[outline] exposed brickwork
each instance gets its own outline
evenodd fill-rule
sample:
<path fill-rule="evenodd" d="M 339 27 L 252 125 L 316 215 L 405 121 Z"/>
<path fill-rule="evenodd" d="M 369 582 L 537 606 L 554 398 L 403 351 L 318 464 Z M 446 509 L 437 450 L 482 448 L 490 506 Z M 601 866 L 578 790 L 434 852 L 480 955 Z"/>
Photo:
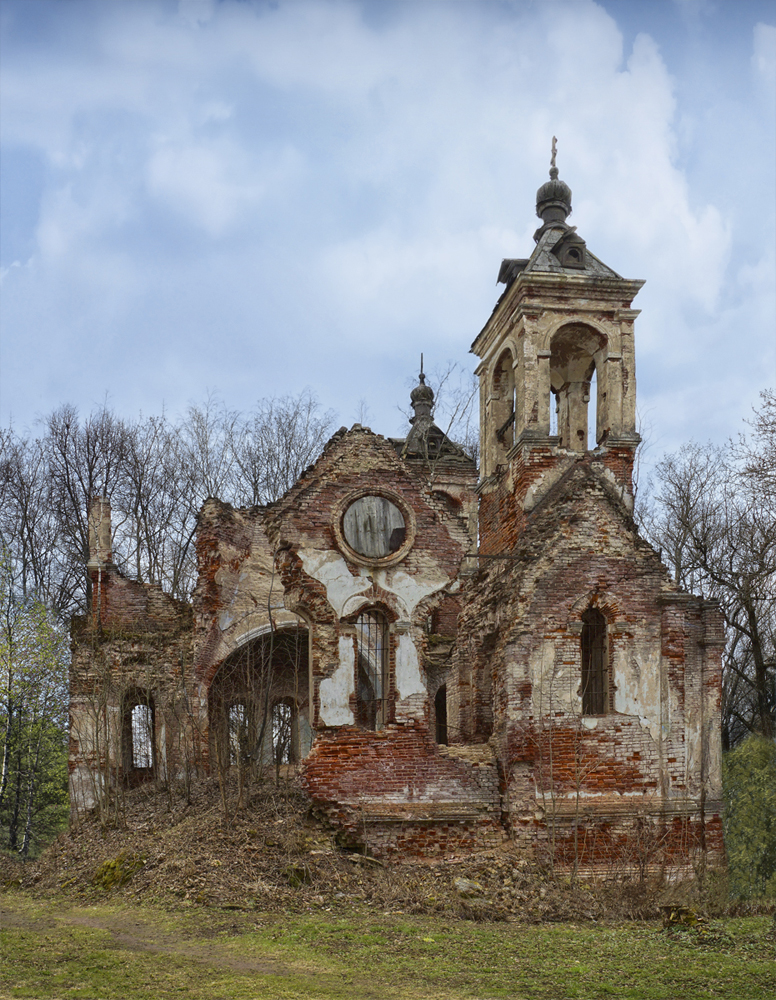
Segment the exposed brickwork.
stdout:
<path fill-rule="evenodd" d="M 482 560 L 483 569 L 470 585 L 456 652 L 460 732 L 483 739 L 488 712 L 482 696 L 489 694 L 491 731 L 507 776 L 509 825 L 515 837 L 537 847 L 554 843 L 561 861 L 567 852 L 568 826 L 577 827 L 576 850 L 583 826 L 597 832 L 583 836 L 585 863 L 610 860 L 611 851 L 632 846 L 635 820 L 659 826 L 678 809 L 681 828 L 700 827 L 701 785 L 712 790 L 705 807 L 711 828 L 706 845 L 718 851 L 719 778 L 714 746 L 719 717 L 721 623 L 718 610 L 700 599 L 678 592 L 654 551 L 640 539 L 625 506 L 593 455 L 576 460 L 524 517 L 522 531 L 502 559 Z M 607 715 L 581 717 L 581 615 L 591 603 L 603 613 L 607 623 Z M 699 758 L 707 762 L 705 779 L 697 768 Z M 471 679 L 488 675 L 490 684 Z"/>
<path fill-rule="evenodd" d="M 379 855 L 428 855 L 494 846 L 507 834 L 524 850 L 577 866 L 690 861 L 697 852 L 721 855 L 719 727 L 723 625 L 716 605 L 679 591 L 632 521 L 636 418 L 633 298 L 643 283 L 624 279 L 586 251 L 584 241 L 565 224 L 570 204 L 539 198 L 541 225 L 531 260 L 505 261 L 500 274 L 508 287 L 473 345 L 479 364 L 481 482 L 471 461 L 432 424 L 433 394 L 422 378 L 412 394 L 413 424 L 406 439 L 386 439 L 359 425 L 336 432 L 317 461 L 281 500 L 265 508 L 236 509 L 213 498 L 203 506 L 197 530 L 198 581 L 191 609 L 119 574 L 111 562 L 110 504 L 99 497 L 90 511 L 90 561 L 95 604 L 89 622 L 74 631 L 71 691 L 73 797 L 86 804 L 100 795 L 101 783 L 176 775 L 191 767 L 213 770 L 273 756 L 271 711 L 290 712 L 294 759 L 305 757 L 304 780 L 312 801 L 348 842 Z M 128 710 L 142 702 L 153 709 L 154 769 L 133 769 L 127 755 Z M 571 240 L 582 255 L 573 269 L 560 262 Z M 588 420 L 597 447 L 588 451 Z"/>
<path fill-rule="evenodd" d="M 72 808 L 91 808 L 103 793 L 104 788 L 124 780 L 174 777 L 187 767 L 192 773 L 201 772 L 204 766 L 201 724 L 201 705 L 192 670 L 192 609 L 162 593 L 158 587 L 128 580 L 109 565 L 93 572 L 93 611 L 87 620 L 74 620 L 72 631 L 70 682 L 70 764 Z M 129 711 L 138 702 L 152 707 L 154 758 L 152 768 L 141 774 L 133 768 L 126 737 Z"/>
<path fill-rule="evenodd" d="M 304 766 L 304 780 L 317 809 L 342 831 L 348 842 L 381 857 L 394 854 L 427 855 L 497 845 L 503 841 L 497 767 L 491 755 L 472 763 L 438 751 L 425 726 L 389 726 L 376 734 L 353 727 L 321 732 Z"/>

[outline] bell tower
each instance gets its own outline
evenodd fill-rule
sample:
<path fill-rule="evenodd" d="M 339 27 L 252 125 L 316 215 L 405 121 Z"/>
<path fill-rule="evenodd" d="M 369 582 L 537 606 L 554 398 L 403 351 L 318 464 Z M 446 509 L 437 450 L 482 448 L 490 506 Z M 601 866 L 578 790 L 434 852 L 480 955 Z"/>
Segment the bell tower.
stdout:
<path fill-rule="evenodd" d="M 534 235 L 535 247 L 529 259 L 504 259 L 497 280 L 506 286 L 491 316 L 471 347 L 480 360 L 477 372 L 480 382 L 481 506 L 481 550 L 507 543 L 497 528 L 489 529 L 488 509 L 497 501 L 502 518 L 511 505 L 517 531 L 522 513 L 535 504 L 543 493 L 573 462 L 584 458 L 599 467 L 617 486 L 626 505 L 632 505 L 632 472 L 635 449 L 640 440 L 636 431 L 634 321 L 639 312 L 630 306 L 644 281 L 624 279 L 595 256 L 568 220 L 571 213 L 571 189 L 558 176 L 554 138 L 549 179 L 537 191 L 536 212 L 542 223 Z M 588 424 L 594 431 L 590 442 Z"/>

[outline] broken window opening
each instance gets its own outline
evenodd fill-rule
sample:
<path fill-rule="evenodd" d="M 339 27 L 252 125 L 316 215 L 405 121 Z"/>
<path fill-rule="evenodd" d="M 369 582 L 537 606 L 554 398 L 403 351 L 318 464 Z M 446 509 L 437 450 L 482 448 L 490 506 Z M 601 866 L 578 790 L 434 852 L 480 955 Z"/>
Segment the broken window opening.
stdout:
<path fill-rule="evenodd" d="M 229 706 L 228 713 L 228 737 L 229 759 L 230 765 L 242 765 L 248 761 L 250 754 L 249 720 L 247 706 L 243 703 L 236 703 Z"/>
<path fill-rule="evenodd" d="M 587 450 L 594 450 L 597 445 L 597 401 L 598 397 L 597 376 L 597 369 L 594 367 L 589 383 L 587 392 L 588 410 L 589 415 L 587 420 L 588 428 L 588 435 Z M 590 419 L 590 401 L 592 401 L 592 419 Z"/>
<path fill-rule="evenodd" d="M 147 692 L 135 689 L 125 693 L 123 701 L 122 718 L 122 757 L 124 777 L 132 784 L 152 777 L 156 763 L 155 732 L 155 715 L 153 699 Z"/>
<path fill-rule="evenodd" d="M 448 739 L 447 712 L 447 698 L 446 685 L 442 685 L 438 690 L 434 699 L 435 717 L 436 740 L 437 744 L 447 745 Z"/>
<path fill-rule="evenodd" d="M 387 720 L 388 667 L 388 632 L 386 618 L 378 610 L 370 610 L 361 613 L 356 622 L 356 633 L 358 646 L 356 690 L 357 707 L 356 718 L 357 724 L 367 729 L 376 730 L 381 728 Z"/>
<path fill-rule="evenodd" d="M 608 690 L 607 651 L 607 636 L 606 621 L 600 610 L 590 607 L 582 615 L 583 625 L 581 636 L 582 680 L 582 714 L 587 715 L 605 715 Z"/>
<path fill-rule="evenodd" d="M 290 699 L 285 699 L 274 703 L 272 710 L 271 724 L 273 757 L 273 761 L 275 765 L 289 764 L 294 762 L 294 739 L 293 729 L 295 721 L 294 707 Z"/>
<path fill-rule="evenodd" d="M 149 705 L 139 704 L 132 709 L 131 718 L 132 740 L 132 763 L 134 768 L 151 768 L 153 764 L 153 714 Z"/>

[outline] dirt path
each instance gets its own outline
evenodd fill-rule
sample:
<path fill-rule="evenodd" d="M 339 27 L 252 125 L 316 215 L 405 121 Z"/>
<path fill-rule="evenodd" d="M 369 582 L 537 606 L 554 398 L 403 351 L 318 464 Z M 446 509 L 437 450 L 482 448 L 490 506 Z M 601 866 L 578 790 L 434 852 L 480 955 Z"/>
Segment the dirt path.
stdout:
<path fill-rule="evenodd" d="M 281 960 L 258 938 L 246 938 L 253 932 L 265 931 L 272 926 L 272 916 L 263 923 L 261 914 L 238 911 L 228 913 L 196 909 L 173 912 L 147 907 L 142 910 L 125 904 L 90 905 L 61 900 L 53 904 L 8 892 L 0 895 L 0 930 L 14 930 L 54 938 L 66 948 L 69 931 L 85 929 L 106 935 L 107 939 L 85 946 L 85 955 L 109 950 L 131 955 L 168 956 L 178 962 L 191 963 L 189 972 L 181 971 L 181 978 L 190 975 L 206 980 L 213 974 L 262 977 L 265 984 L 277 983 L 266 996 L 316 998 L 357 997 L 361 1000 L 383 1000 L 394 994 L 366 977 L 362 969 L 338 970 L 324 959 Z M 405 992 L 406 996 L 426 1000 L 428 992 Z M 241 937 L 236 947 L 241 953 L 231 951 L 229 941 Z M 0 1000 L 7 996 L 0 984 Z"/>
<path fill-rule="evenodd" d="M 29 912 L 27 901 L 9 896 L 0 897 L 0 929 L 14 928 L 38 933 L 63 926 L 82 927 L 110 934 L 110 947 L 133 952 L 163 954 L 179 957 L 210 967 L 225 968 L 240 972 L 257 972 L 270 975 L 288 975 L 292 970 L 290 966 L 258 956 L 253 960 L 237 959 L 225 953 L 218 941 L 208 940 L 220 935 L 232 936 L 250 931 L 256 927 L 255 919 L 242 913 L 234 920 L 217 919 L 209 924 L 200 918 L 192 922 L 190 927 L 171 931 L 161 926 L 165 916 L 159 914 L 159 920 L 141 916 L 129 909 L 105 909 L 95 906 L 81 907 L 64 905 L 43 915 Z M 300 971 L 297 965 L 293 971 Z"/>

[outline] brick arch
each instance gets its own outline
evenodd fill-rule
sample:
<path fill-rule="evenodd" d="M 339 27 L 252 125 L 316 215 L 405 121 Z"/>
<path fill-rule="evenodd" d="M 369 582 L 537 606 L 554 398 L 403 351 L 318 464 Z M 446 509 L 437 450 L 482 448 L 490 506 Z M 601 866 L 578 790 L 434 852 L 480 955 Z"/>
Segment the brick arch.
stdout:
<path fill-rule="evenodd" d="M 604 616 L 608 625 L 613 625 L 620 615 L 619 599 L 609 590 L 592 589 L 578 599 L 571 605 L 567 619 L 569 624 L 581 622 L 582 614 L 590 607 L 597 608 Z"/>
<path fill-rule="evenodd" d="M 540 352 L 551 352 L 552 343 L 558 333 L 565 327 L 586 327 L 596 334 L 603 337 L 610 350 L 620 350 L 620 332 L 617 326 L 603 323 L 587 316 L 583 319 L 572 319 L 565 315 L 559 318 L 544 331 L 538 346 Z"/>
<path fill-rule="evenodd" d="M 396 595 L 381 591 L 377 596 L 373 588 L 368 591 L 349 597 L 343 606 L 341 620 L 353 623 L 360 612 L 368 608 L 375 608 L 383 613 L 390 624 L 408 617 L 408 610 Z"/>
<path fill-rule="evenodd" d="M 221 760 L 229 743 L 230 708 L 238 704 L 243 709 L 246 732 L 254 750 L 258 752 L 257 736 L 261 732 L 263 715 L 265 707 L 292 696 L 297 708 L 310 702 L 310 669 L 309 626 L 304 622 L 274 628 L 267 623 L 246 634 L 239 645 L 210 669 L 207 690 L 208 714 L 208 736 L 211 760 L 217 760 L 220 742 Z"/>

